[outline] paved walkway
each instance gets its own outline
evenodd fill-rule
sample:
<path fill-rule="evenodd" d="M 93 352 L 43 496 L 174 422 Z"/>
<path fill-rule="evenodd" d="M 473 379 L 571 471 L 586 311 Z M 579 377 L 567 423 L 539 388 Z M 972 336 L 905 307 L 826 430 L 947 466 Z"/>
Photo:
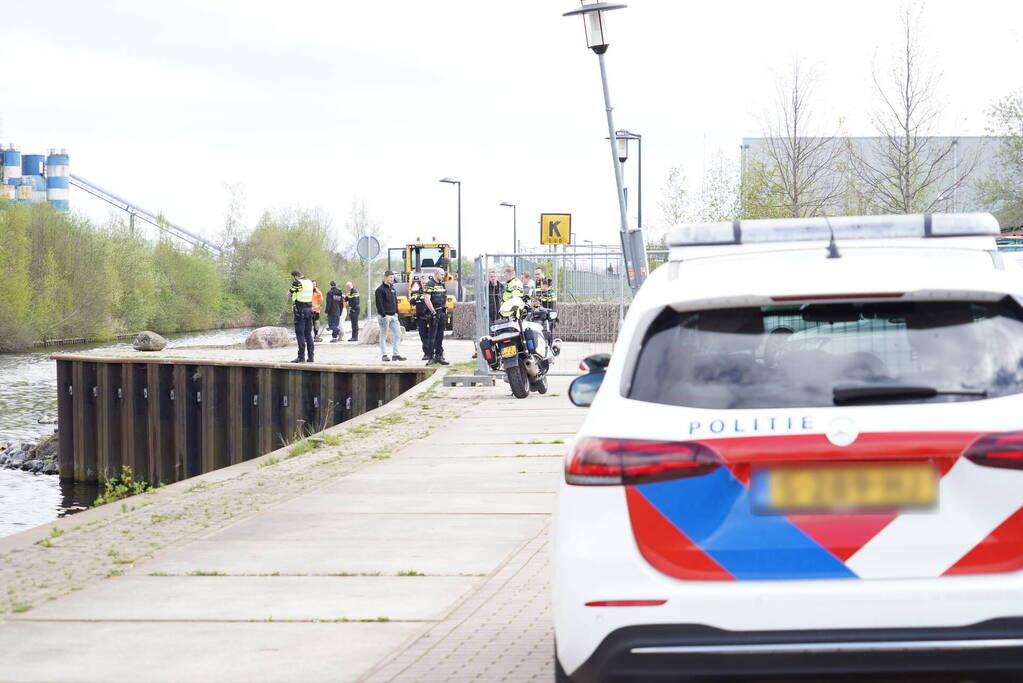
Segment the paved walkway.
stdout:
<path fill-rule="evenodd" d="M 319 488 L 137 564 L 127 572 L 0 622 L 0 641 L 7 644 L 0 680 L 37 681 L 254 681 L 499 681 L 550 680 L 552 652 L 547 577 L 546 535 L 564 447 L 585 415 L 564 398 L 569 378 L 551 379 L 550 394 L 520 401 L 509 397 L 506 383 L 493 388 L 452 388 L 431 400 L 457 403 L 461 418 L 436 426 L 431 435 Z M 559 370 L 574 368 L 579 359 L 563 358 Z"/>

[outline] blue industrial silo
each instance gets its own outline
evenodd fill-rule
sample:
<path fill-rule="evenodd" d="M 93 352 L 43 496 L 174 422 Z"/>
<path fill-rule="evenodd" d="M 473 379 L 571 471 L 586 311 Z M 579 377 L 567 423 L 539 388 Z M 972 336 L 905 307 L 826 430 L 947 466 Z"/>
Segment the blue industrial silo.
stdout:
<path fill-rule="evenodd" d="M 60 210 L 69 210 L 69 190 L 70 186 L 69 175 L 69 159 L 66 148 L 61 150 L 51 149 L 46 158 L 46 197 L 52 206 Z"/>
<path fill-rule="evenodd" d="M 20 184 L 12 181 L 18 180 L 19 182 L 22 175 L 22 157 L 20 152 L 16 150 L 12 143 L 7 150 L 3 150 L 0 154 L 0 159 L 2 159 L 2 173 L 5 183 L 11 185 L 16 186 Z"/>
<path fill-rule="evenodd" d="M 43 155 L 32 155 L 26 154 L 22 156 L 22 180 L 23 184 L 28 183 L 31 187 L 32 195 L 31 199 L 32 203 L 42 203 L 46 201 L 46 181 L 43 175 L 45 166 Z"/>

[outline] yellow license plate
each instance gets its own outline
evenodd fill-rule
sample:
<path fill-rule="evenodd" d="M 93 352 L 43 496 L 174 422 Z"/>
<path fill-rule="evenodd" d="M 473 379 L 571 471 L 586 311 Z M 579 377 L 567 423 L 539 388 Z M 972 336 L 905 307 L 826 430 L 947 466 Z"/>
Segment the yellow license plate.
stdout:
<path fill-rule="evenodd" d="M 513 357 L 517 355 L 517 348 L 514 344 L 501 348 L 501 357 Z"/>
<path fill-rule="evenodd" d="M 839 511 L 870 509 L 892 509 L 933 506 L 937 500 L 938 477 L 934 467 L 929 463 L 894 463 L 881 465 L 829 465 L 802 467 L 792 466 L 773 468 L 759 472 L 761 500 L 769 510 L 788 512 Z"/>

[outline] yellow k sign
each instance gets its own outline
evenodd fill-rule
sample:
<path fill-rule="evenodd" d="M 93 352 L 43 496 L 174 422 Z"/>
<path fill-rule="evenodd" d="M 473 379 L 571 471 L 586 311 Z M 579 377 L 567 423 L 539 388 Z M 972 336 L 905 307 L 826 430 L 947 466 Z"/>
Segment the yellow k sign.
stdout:
<path fill-rule="evenodd" d="M 571 214 L 541 214 L 541 218 L 540 222 L 541 228 L 541 244 L 570 244 L 571 238 Z"/>

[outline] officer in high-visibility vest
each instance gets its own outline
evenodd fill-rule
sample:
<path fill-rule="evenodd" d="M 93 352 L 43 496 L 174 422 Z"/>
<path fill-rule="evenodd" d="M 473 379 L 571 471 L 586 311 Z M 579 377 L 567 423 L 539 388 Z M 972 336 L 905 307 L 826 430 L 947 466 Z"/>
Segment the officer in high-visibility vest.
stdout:
<path fill-rule="evenodd" d="M 502 317 L 519 317 L 521 310 L 525 304 L 525 296 L 524 287 L 522 281 L 517 277 L 513 267 L 509 266 L 504 266 L 504 275 L 506 280 L 505 289 L 502 295 L 502 304 L 499 314 Z"/>
<path fill-rule="evenodd" d="M 423 353 L 422 360 L 429 360 L 433 354 L 430 349 L 431 337 L 431 328 L 432 316 L 426 306 L 424 289 L 419 275 L 414 275 L 409 288 L 409 301 L 414 309 L 414 318 L 421 342 Z"/>
<path fill-rule="evenodd" d="M 298 355 L 292 362 L 314 362 L 313 317 L 312 313 L 313 287 L 312 281 L 304 277 L 300 271 L 292 270 L 293 281 L 289 290 L 293 304 L 295 333 L 298 346 Z"/>
<path fill-rule="evenodd" d="M 443 341 L 447 318 L 447 292 L 445 284 L 446 278 L 446 271 L 449 261 L 446 257 L 441 257 L 437 263 L 440 272 L 430 276 L 424 289 L 424 303 L 431 318 L 427 365 L 449 365 L 450 363 L 444 359 Z"/>

